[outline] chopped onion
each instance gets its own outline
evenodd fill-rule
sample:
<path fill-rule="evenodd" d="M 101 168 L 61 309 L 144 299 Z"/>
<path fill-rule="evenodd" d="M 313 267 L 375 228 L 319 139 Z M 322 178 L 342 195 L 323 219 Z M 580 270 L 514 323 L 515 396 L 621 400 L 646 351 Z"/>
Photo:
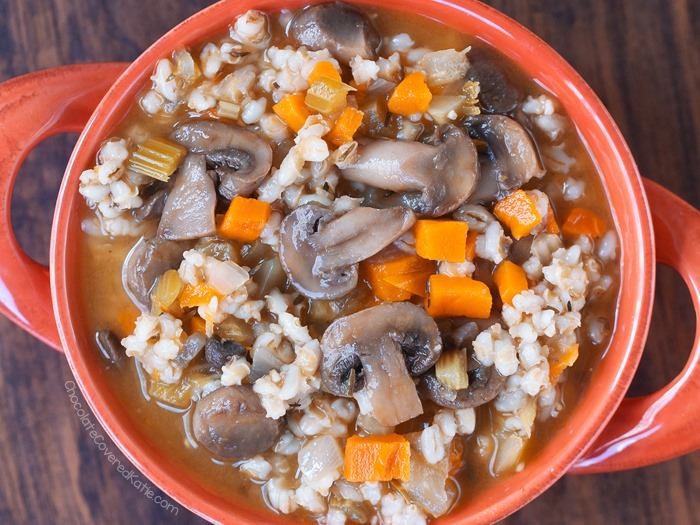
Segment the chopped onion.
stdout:
<path fill-rule="evenodd" d="M 206 266 L 207 270 L 208 284 L 215 289 L 222 295 L 228 295 L 234 292 L 249 280 L 249 275 L 244 269 L 232 261 L 226 261 L 222 262 L 212 258 L 208 258 Z"/>
<path fill-rule="evenodd" d="M 259 293 L 262 297 L 266 295 L 275 288 L 283 289 L 286 283 L 287 277 L 279 258 L 275 257 L 264 261 L 257 267 L 253 273 L 253 279 L 259 286 Z"/>
<path fill-rule="evenodd" d="M 180 351 L 174 360 L 175 364 L 181 367 L 187 366 L 202 350 L 205 346 L 207 339 L 205 335 L 199 332 L 195 332 L 187 338 Z"/>
<path fill-rule="evenodd" d="M 415 432 L 404 435 L 411 445 L 410 472 L 410 479 L 405 482 L 401 482 L 399 486 L 406 494 L 410 500 L 416 503 L 433 516 L 438 517 L 446 513 L 451 507 L 456 495 L 454 491 L 448 489 L 447 483 L 449 467 L 449 458 L 447 457 L 434 464 L 429 464 L 420 451 L 420 440 L 421 432 Z"/>
<path fill-rule="evenodd" d="M 439 95 L 437 96 L 433 96 L 429 105 L 428 112 L 431 117 L 439 124 L 444 124 L 451 120 L 457 120 L 459 111 L 466 102 L 466 96 L 447 96 Z"/>
<path fill-rule="evenodd" d="M 446 85 L 458 80 L 463 79 L 469 67 L 469 62 L 465 52 L 461 52 L 453 49 L 444 50 L 426 53 L 418 63 L 418 67 L 426 73 L 426 81 L 430 87 Z"/>
<path fill-rule="evenodd" d="M 329 435 L 321 435 L 305 442 L 298 454 L 299 469 L 303 476 L 305 482 L 313 481 L 337 472 L 344 462 L 343 453 L 336 439 Z"/>
<path fill-rule="evenodd" d="M 514 434 L 511 434 L 504 438 L 499 437 L 497 450 L 492 463 L 492 469 L 495 475 L 499 475 L 512 470 L 516 467 L 519 460 L 522 454 L 524 443 L 522 438 Z"/>
<path fill-rule="evenodd" d="M 234 317 L 228 317 L 216 326 L 216 334 L 223 339 L 234 341 L 246 347 L 252 346 L 255 341 L 255 336 L 252 327 L 242 320 Z"/>
<path fill-rule="evenodd" d="M 264 376 L 273 370 L 280 370 L 283 365 L 291 363 L 294 359 L 293 354 L 290 359 L 289 356 L 283 355 L 283 349 L 279 348 L 272 348 L 268 345 L 256 345 L 254 348 L 250 380 L 254 381 Z"/>

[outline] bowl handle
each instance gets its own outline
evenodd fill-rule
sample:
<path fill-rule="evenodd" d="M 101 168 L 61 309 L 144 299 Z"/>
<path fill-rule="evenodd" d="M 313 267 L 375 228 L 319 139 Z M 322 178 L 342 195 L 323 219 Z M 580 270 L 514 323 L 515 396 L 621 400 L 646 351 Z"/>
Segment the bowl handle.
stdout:
<path fill-rule="evenodd" d="M 691 354 L 683 371 L 667 386 L 654 394 L 632 398 L 625 398 L 602 433 L 593 444 L 574 465 L 569 473 L 594 473 L 615 471 L 639 467 L 657 463 L 700 449 L 700 212 L 663 187 L 649 180 L 644 180 L 655 232 L 657 260 L 674 268 L 680 273 L 690 291 L 696 313 L 696 334 Z"/>
<path fill-rule="evenodd" d="M 69 66 L 46 70 L 16 78 L 0 84 L 0 220 L 0 306 L 0 313 L 51 347 L 61 351 L 61 344 L 55 321 L 51 297 L 49 269 L 31 259 L 18 245 L 12 229 L 10 211 L 13 186 L 21 165 L 29 152 L 44 139 L 59 133 L 82 131 L 98 104 L 128 64 L 112 63 Z"/>

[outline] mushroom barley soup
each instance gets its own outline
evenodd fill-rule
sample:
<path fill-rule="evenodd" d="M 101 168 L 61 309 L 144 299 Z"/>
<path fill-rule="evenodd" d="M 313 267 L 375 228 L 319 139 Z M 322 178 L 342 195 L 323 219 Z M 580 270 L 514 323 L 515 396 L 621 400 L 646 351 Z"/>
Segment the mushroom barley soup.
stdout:
<path fill-rule="evenodd" d="M 79 191 L 86 199 L 82 241 L 84 315 L 105 360 L 105 374 L 143 434 L 198 482 L 224 498 L 268 507 L 296 522 L 424 524 L 525 467 L 554 433 L 587 384 L 591 369 L 604 353 L 614 321 L 619 279 L 617 239 L 602 185 L 572 123 L 554 98 L 476 38 L 412 15 L 333 2 L 294 12 L 249 12 L 231 20 L 229 32 L 161 59 L 128 115 L 97 152 L 97 164 L 81 174 Z"/>

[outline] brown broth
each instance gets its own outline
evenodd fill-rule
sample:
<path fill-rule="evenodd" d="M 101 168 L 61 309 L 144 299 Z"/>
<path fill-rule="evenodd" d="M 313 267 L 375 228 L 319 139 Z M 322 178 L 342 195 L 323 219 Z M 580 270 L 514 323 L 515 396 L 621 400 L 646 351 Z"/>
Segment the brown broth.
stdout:
<path fill-rule="evenodd" d="M 107 366 L 106 379 L 117 393 L 134 423 L 153 443 L 190 474 L 193 480 L 224 498 L 247 501 L 260 506 L 265 505 L 259 487 L 230 465 L 216 461 L 203 447 L 195 448 L 185 432 L 186 410 L 177 411 L 144 399 L 133 358 L 128 360 L 128 364 L 122 368 Z M 108 327 L 121 337 L 128 335 L 121 319 L 135 315 L 133 306 L 122 288 L 121 267 L 125 256 L 135 241 L 131 238 L 109 239 L 84 235 L 79 249 L 83 263 L 82 300 L 85 324 L 91 333 Z M 370 10 L 382 35 L 391 35 L 403 32 L 410 34 L 418 47 L 462 49 L 470 45 L 495 55 L 510 77 L 524 92 L 536 97 L 544 91 L 532 80 L 524 77 L 516 67 L 475 38 L 458 32 L 435 22 L 415 15 L 374 8 Z M 568 154 L 577 161 L 568 174 L 548 173 L 544 179 L 527 184 L 527 189 L 541 189 L 549 195 L 557 216 L 560 220 L 572 205 L 563 199 L 561 188 L 564 181 L 571 176 L 586 180 L 586 194 L 576 205 L 590 208 L 603 217 L 609 227 L 614 228 L 605 191 L 591 160 L 573 126 L 569 126 L 564 138 Z M 570 371 L 562 394 L 566 408 L 559 417 L 536 423 L 531 440 L 526 448 L 524 462 L 535 456 L 566 421 L 571 410 L 578 402 L 590 380 L 591 372 L 603 355 L 608 343 L 607 338 L 596 347 L 579 328 L 580 357 Z M 499 483 L 499 479 L 490 473 L 488 464 L 475 452 L 477 435 L 488 430 L 490 419 L 487 409 L 481 408 L 477 414 L 477 431 L 465 441 L 465 466 L 456 478 L 467 490 L 462 490 L 459 505 L 467 501 L 476 490 Z M 605 274 L 613 277 L 614 284 L 608 291 L 588 303 L 582 313 L 584 318 L 591 317 L 606 319 L 611 332 L 614 325 L 619 284 L 618 261 L 605 267 Z M 133 109 L 113 134 L 122 135 L 139 126 L 150 134 L 167 134 L 174 124 L 188 116 L 184 109 L 170 118 L 151 118 L 144 128 L 145 117 L 136 103 Z M 278 24 L 273 22 L 275 43 L 284 43 L 284 36 Z M 301 511 L 287 517 L 291 521 L 314 521 Z M 428 409 L 426 415 L 409 425 L 414 428 L 429 420 L 432 411 Z M 541 131 L 533 130 L 537 143 L 546 143 Z M 84 213 L 87 218 L 93 214 L 85 206 Z"/>

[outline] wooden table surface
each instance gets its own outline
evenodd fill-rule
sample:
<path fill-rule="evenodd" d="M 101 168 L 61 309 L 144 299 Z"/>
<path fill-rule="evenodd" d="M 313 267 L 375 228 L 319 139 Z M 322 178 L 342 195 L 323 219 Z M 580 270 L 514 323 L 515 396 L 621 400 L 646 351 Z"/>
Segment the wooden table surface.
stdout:
<path fill-rule="evenodd" d="M 696 206 L 700 206 L 700 9 L 700 0 L 493 0 L 489 2 L 534 31 L 563 55 L 583 76 L 608 107 L 628 141 L 643 175 L 663 184 Z M 123 479 L 81 427 L 63 387 L 72 375 L 64 359 L 4 319 L 0 321 L 0 524 L 83 524 L 202 523 L 185 509 L 165 511 Z M 132 60 L 164 31 L 211 2 L 203 0 L 0 0 L 0 81 L 45 68 L 82 62 Z M 593 476 L 567 476 L 529 506 L 507 519 L 507 524 L 677 524 L 700 523 L 700 451 L 679 459 L 635 471 Z M 76 136 L 60 136 L 43 143 L 25 162 L 14 193 L 12 219 L 19 241 L 34 259 L 47 263 L 53 201 Z M 652 328 L 644 359 L 632 389 L 637 394 L 650 392 L 662 386 L 682 368 L 694 338 L 694 317 L 688 292 L 674 271 L 660 268 Z"/>

